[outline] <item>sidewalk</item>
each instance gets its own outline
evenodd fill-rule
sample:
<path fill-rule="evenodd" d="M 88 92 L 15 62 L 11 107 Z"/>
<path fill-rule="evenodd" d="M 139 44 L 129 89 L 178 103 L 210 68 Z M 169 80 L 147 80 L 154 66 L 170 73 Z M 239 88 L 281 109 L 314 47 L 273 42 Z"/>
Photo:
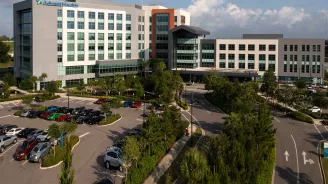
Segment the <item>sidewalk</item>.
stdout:
<path fill-rule="evenodd" d="M 181 138 L 176 142 L 174 144 L 169 153 L 168 153 L 164 156 L 160 162 L 154 169 L 150 176 L 144 181 L 144 184 L 153 184 L 158 182 L 158 181 L 161 177 L 171 165 L 172 163 L 176 158 L 184 147 L 185 145 L 191 137 L 190 134 L 188 136 L 184 136 Z M 193 132 L 195 132 L 197 127 L 198 126 L 193 126 Z M 191 129 L 191 125 L 189 125 L 189 133 Z"/>

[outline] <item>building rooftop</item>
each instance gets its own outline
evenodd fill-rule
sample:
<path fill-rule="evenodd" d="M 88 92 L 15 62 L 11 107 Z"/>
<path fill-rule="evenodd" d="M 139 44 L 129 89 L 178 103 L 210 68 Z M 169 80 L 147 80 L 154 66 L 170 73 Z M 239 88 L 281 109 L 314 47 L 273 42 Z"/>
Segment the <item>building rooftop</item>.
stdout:
<path fill-rule="evenodd" d="M 210 35 L 210 32 L 203 29 L 199 27 L 192 26 L 186 25 L 181 25 L 176 27 L 173 29 L 169 31 L 171 32 L 175 32 L 183 29 L 190 32 L 194 34 L 203 35 Z"/>
<path fill-rule="evenodd" d="M 243 34 L 242 38 L 245 39 L 279 39 L 284 38 L 283 34 Z"/>

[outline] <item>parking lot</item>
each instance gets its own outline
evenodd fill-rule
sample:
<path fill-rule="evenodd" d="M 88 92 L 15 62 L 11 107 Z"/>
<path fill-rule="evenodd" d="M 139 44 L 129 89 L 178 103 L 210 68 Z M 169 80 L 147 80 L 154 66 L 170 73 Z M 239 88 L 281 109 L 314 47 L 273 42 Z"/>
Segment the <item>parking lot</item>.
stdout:
<path fill-rule="evenodd" d="M 123 175 L 115 171 L 110 171 L 105 168 L 103 162 L 103 155 L 106 148 L 110 146 L 126 131 L 133 128 L 142 123 L 143 119 L 142 115 L 143 111 L 143 107 L 133 109 L 127 108 L 113 109 L 113 113 L 119 113 L 122 117 L 122 119 L 116 123 L 108 126 L 100 127 L 96 125 L 89 125 L 83 124 L 79 125 L 75 133 L 77 135 L 81 137 L 80 142 L 75 148 L 73 152 L 73 164 L 75 171 L 75 177 L 76 183 L 92 183 L 98 179 L 98 178 L 109 177 L 114 181 L 120 181 Z M 20 161 L 13 160 L 13 154 L 15 151 L 21 140 L 19 142 L 5 149 L 5 150 L 0 156 L 0 163 L 1 183 L 24 183 L 28 184 L 32 183 L 37 184 L 50 183 L 48 184 L 58 183 L 58 178 L 60 174 L 60 166 L 49 169 L 40 169 L 40 164 L 34 163 L 30 163 L 24 160 Z M 41 119 L 32 119 L 17 117 L 11 115 L 16 111 L 12 108 L 17 108 L 15 103 L 10 103 L 6 104 L 1 104 L 0 111 L 0 124 L 12 124 L 26 128 L 28 127 L 42 129 L 47 129 L 49 125 L 53 123 L 60 124 L 59 122 L 49 121 Z M 70 108 L 84 106 L 88 109 L 92 108 L 93 109 L 99 110 L 99 105 L 92 104 L 94 100 L 80 99 L 74 99 L 70 98 Z M 59 106 L 63 106 L 67 107 L 68 103 L 67 97 L 58 99 L 39 104 L 48 106 L 52 105 Z"/>

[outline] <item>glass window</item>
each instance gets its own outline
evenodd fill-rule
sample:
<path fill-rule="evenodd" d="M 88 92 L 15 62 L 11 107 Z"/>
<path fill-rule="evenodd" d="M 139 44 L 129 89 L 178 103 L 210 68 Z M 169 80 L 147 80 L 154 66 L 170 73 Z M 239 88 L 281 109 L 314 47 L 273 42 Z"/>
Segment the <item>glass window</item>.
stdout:
<path fill-rule="evenodd" d="M 130 33 L 126 33 L 126 40 L 131 40 L 131 34 Z"/>
<path fill-rule="evenodd" d="M 95 33 L 89 33 L 89 40 L 95 40 Z"/>
<path fill-rule="evenodd" d="M 116 59 L 122 59 L 122 53 L 117 53 L 116 55 Z"/>
<path fill-rule="evenodd" d="M 253 54 L 248 54 L 248 60 L 255 60 L 255 55 Z"/>
<path fill-rule="evenodd" d="M 89 22 L 89 29 L 94 30 L 95 30 L 95 22 Z"/>
<path fill-rule="evenodd" d="M 259 56 L 259 60 L 262 61 L 266 61 L 266 55 L 264 54 L 260 54 Z"/>
<path fill-rule="evenodd" d="M 298 61 L 298 56 L 296 55 L 294 55 L 294 61 Z"/>
<path fill-rule="evenodd" d="M 317 52 L 321 52 L 321 45 L 317 45 Z"/>
<path fill-rule="evenodd" d="M 269 45 L 269 51 L 276 51 L 276 45 Z"/>
<path fill-rule="evenodd" d="M 89 54 L 89 60 L 95 60 L 95 54 Z"/>
<path fill-rule="evenodd" d="M 269 55 L 269 61 L 275 61 L 276 59 L 276 55 Z"/>
<path fill-rule="evenodd" d="M 114 40 L 114 33 L 108 33 L 108 40 Z"/>
<path fill-rule="evenodd" d="M 114 23 L 108 23 L 108 30 L 114 30 Z"/>
<path fill-rule="evenodd" d="M 67 55 L 67 61 L 74 61 L 74 55 Z M 67 73 L 66 72 L 66 74 L 67 74 Z"/>
<path fill-rule="evenodd" d="M 131 21 L 131 14 L 126 14 L 126 21 Z"/>
<path fill-rule="evenodd" d="M 84 54 L 78 54 L 78 61 L 84 61 Z"/>
<path fill-rule="evenodd" d="M 98 30 L 104 30 L 104 23 L 100 22 L 98 22 Z"/>
<path fill-rule="evenodd" d="M 235 55 L 233 54 L 228 54 L 228 59 L 231 60 L 235 60 Z"/>
<path fill-rule="evenodd" d="M 84 18 L 84 11 L 78 11 L 78 18 Z"/>
<path fill-rule="evenodd" d="M 298 51 L 298 45 L 294 45 L 294 51 Z"/>
<path fill-rule="evenodd" d="M 74 21 L 67 21 L 67 29 L 74 29 Z"/>
<path fill-rule="evenodd" d="M 310 50 L 310 45 L 307 45 L 306 47 L 306 51 L 309 52 Z"/>
<path fill-rule="evenodd" d="M 305 52 L 305 45 L 302 45 L 302 51 Z M 304 73 L 304 72 L 303 71 L 303 73 Z"/>
<path fill-rule="evenodd" d="M 67 35 L 67 40 L 74 40 L 74 32 L 68 32 Z"/>
<path fill-rule="evenodd" d="M 185 16 L 181 16 L 181 23 L 185 23 Z"/>
<path fill-rule="evenodd" d="M 226 54 L 220 54 L 220 59 L 225 60 L 226 58 Z"/>
<path fill-rule="evenodd" d="M 290 51 L 293 51 L 293 45 L 290 45 Z"/>
<path fill-rule="evenodd" d="M 95 19 L 95 12 L 89 12 L 89 19 Z"/>
<path fill-rule="evenodd" d="M 108 59 L 114 59 L 114 53 L 109 53 L 108 55 Z"/>
<path fill-rule="evenodd" d="M 121 23 L 117 23 L 116 27 L 117 25 L 116 30 L 122 30 L 122 24 Z"/>
<path fill-rule="evenodd" d="M 174 16 L 175 22 L 177 22 L 177 16 Z"/>
<path fill-rule="evenodd" d="M 266 64 L 264 63 L 259 63 L 259 71 L 265 71 Z"/>
<path fill-rule="evenodd" d="M 245 54 L 239 54 L 239 60 L 245 60 Z"/>
<path fill-rule="evenodd" d="M 126 50 L 131 50 L 131 43 L 126 43 Z"/>
<path fill-rule="evenodd" d="M 117 14 L 116 17 L 117 20 L 122 20 L 122 14 Z"/>
<path fill-rule="evenodd" d="M 286 45 L 284 45 L 284 51 L 288 51 L 288 46 Z"/>
<path fill-rule="evenodd" d="M 141 22 L 141 16 L 138 16 L 138 22 Z"/>
<path fill-rule="evenodd" d="M 126 59 L 131 59 L 131 53 L 126 53 Z"/>
<path fill-rule="evenodd" d="M 62 55 L 57 55 L 57 62 L 60 63 L 62 62 Z"/>
<path fill-rule="evenodd" d="M 131 30 L 131 24 L 126 24 L 126 30 L 129 31 Z"/>
<path fill-rule="evenodd" d="M 288 60 L 288 56 L 286 55 L 284 55 L 284 61 L 287 61 Z"/>
<path fill-rule="evenodd" d="M 320 55 L 317 55 L 317 62 L 320 62 Z"/>
<path fill-rule="evenodd" d="M 116 46 L 116 50 L 122 50 L 122 43 L 117 43 Z"/>
<path fill-rule="evenodd" d="M 57 32 L 57 38 L 58 40 L 62 40 L 62 32 Z"/>
<path fill-rule="evenodd" d="M 142 22 L 144 22 L 144 16 L 142 16 Z"/>
<path fill-rule="evenodd" d="M 58 8 L 57 13 L 57 17 L 62 17 L 62 10 L 59 10 Z"/>
<path fill-rule="evenodd" d="M 84 51 L 84 43 L 78 43 L 78 51 Z"/>
<path fill-rule="evenodd" d="M 57 51 L 60 52 L 62 51 L 62 44 L 57 44 Z"/>
<path fill-rule="evenodd" d="M 255 49 L 255 45 L 251 44 L 249 45 L 248 46 L 248 50 L 250 51 L 254 51 Z"/>
<path fill-rule="evenodd" d="M 104 49 L 104 45 L 103 44 L 99 44 L 98 46 L 98 50 L 103 51 Z"/>
<path fill-rule="evenodd" d="M 108 43 L 108 50 L 114 50 L 114 43 Z"/>
<path fill-rule="evenodd" d="M 316 45 L 312 45 L 312 51 L 315 52 L 316 52 Z"/>
<path fill-rule="evenodd" d="M 61 29 L 62 27 L 62 21 L 57 21 L 57 28 Z"/>
<path fill-rule="evenodd" d="M 67 10 L 67 17 L 70 18 L 74 18 L 74 11 L 72 10 Z"/>
<path fill-rule="evenodd" d="M 266 51 L 266 45 L 259 45 L 259 51 Z"/>
<path fill-rule="evenodd" d="M 245 44 L 239 44 L 239 50 L 241 51 L 245 51 Z"/>
<path fill-rule="evenodd" d="M 98 40 L 104 40 L 104 33 L 98 33 Z"/>
<path fill-rule="evenodd" d="M 114 13 L 108 13 L 108 20 L 114 20 Z"/>
<path fill-rule="evenodd" d="M 74 51 L 74 43 L 68 43 L 67 46 L 67 51 Z"/>
<path fill-rule="evenodd" d="M 116 33 L 116 40 L 122 40 L 122 33 Z"/>
<path fill-rule="evenodd" d="M 84 40 L 84 33 L 83 32 L 79 32 L 78 35 L 78 40 Z"/>
<path fill-rule="evenodd" d="M 229 50 L 235 50 L 235 45 L 233 44 L 229 44 L 228 47 Z"/>
<path fill-rule="evenodd" d="M 98 54 L 98 60 L 104 60 L 104 54 Z"/>
<path fill-rule="evenodd" d="M 98 19 L 104 19 L 104 13 L 102 12 L 98 12 Z"/>
<path fill-rule="evenodd" d="M 84 29 L 84 22 L 78 22 L 78 29 Z"/>
<path fill-rule="evenodd" d="M 91 43 L 89 45 L 89 51 L 95 51 L 95 44 Z"/>

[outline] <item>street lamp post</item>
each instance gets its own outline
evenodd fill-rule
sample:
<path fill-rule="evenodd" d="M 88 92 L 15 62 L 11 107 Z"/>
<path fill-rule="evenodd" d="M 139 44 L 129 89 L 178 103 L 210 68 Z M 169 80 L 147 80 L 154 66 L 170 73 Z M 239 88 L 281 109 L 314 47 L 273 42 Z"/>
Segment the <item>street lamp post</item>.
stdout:
<path fill-rule="evenodd" d="M 184 93 L 185 103 L 186 105 L 186 97 L 187 99 L 186 92 L 186 83 L 184 86 Z"/>
<path fill-rule="evenodd" d="M 144 102 L 143 115 L 143 123 L 145 123 L 145 115 L 146 117 L 145 110 L 146 103 L 145 100 L 145 94 L 143 95 L 144 97 Z"/>
<path fill-rule="evenodd" d="M 68 94 L 67 92 L 68 100 L 68 109 L 69 107 L 69 96 L 70 92 L 68 87 Z"/>
<path fill-rule="evenodd" d="M 193 102 L 193 96 L 190 104 L 191 110 L 191 120 L 190 118 L 191 129 L 190 133 L 191 137 L 191 145 L 193 145 L 192 131 L 194 130 L 192 130 L 193 126 L 193 115 L 192 117 L 193 110 L 193 106 L 192 108 Z"/>

